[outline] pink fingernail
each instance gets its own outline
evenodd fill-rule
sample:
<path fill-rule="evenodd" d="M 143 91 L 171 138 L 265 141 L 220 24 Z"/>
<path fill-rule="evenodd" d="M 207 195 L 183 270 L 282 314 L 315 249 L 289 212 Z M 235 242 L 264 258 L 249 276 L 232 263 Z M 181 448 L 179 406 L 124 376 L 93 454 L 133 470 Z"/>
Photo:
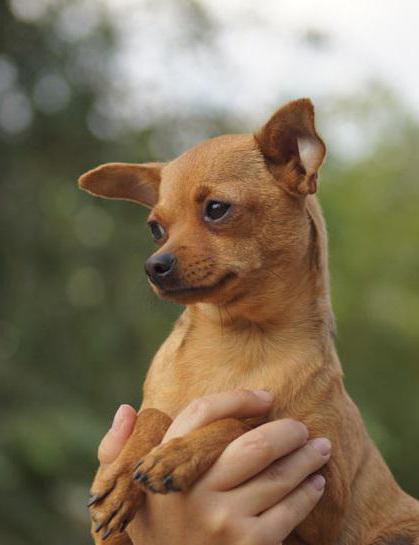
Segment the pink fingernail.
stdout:
<path fill-rule="evenodd" d="M 331 450 L 331 442 L 326 438 L 316 438 L 310 442 L 310 445 L 317 450 L 324 456 L 328 456 L 330 454 Z"/>
<path fill-rule="evenodd" d="M 125 420 L 125 409 L 126 405 L 121 405 L 116 412 L 113 419 L 112 425 L 111 427 L 112 431 L 118 431 L 121 427 L 123 424 Z"/>
<path fill-rule="evenodd" d="M 266 390 L 254 390 L 253 393 L 262 401 L 266 403 L 271 403 L 273 399 L 273 394 L 270 392 Z"/>
<path fill-rule="evenodd" d="M 326 479 L 321 474 L 317 474 L 310 477 L 310 481 L 314 488 L 318 491 L 322 491 L 324 488 L 326 483 Z"/>

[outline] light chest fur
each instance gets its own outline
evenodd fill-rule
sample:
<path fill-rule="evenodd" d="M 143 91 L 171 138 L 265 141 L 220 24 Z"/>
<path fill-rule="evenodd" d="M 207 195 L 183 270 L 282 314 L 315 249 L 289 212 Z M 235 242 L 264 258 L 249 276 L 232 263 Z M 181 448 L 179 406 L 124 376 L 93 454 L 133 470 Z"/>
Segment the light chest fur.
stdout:
<path fill-rule="evenodd" d="M 193 318 L 188 308 L 179 319 L 172 332 L 158 351 L 151 365 L 144 387 L 144 407 L 154 406 L 174 417 L 187 404 L 193 399 L 212 393 L 235 389 L 267 389 L 273 392 L 277 400 L 275 413 L 298 397 L 300 386 L 304 388 L 310 376 L 319 381 L 312 386 L 316 389 L 326 386 L 321 377 L 322 373 L 324 355 L 312 346 L 309 339 L 304 340 L 296 337 L 294 341 L 272 331 L 263 331 L 257 327 L 231 327 L 201 315 L 199 320 Z M 337 368 L 335 375 L 340 376 L 340 372 Z"/>

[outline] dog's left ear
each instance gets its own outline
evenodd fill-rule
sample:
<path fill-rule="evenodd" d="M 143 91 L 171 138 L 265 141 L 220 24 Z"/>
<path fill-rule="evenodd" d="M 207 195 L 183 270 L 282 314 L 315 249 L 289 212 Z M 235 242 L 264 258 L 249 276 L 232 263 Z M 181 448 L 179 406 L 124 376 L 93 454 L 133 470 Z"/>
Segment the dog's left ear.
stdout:
<path fill-rule="evenodd" d="M 143 205 L 147 207 L 152 208 L 157 202 L 162 169 L 164 165 L 161 163 L 145 163 L 141 164 L 119 163 L 107 163 L 89 171 L 82 175 L 79 179 L 79 187 L 84 190 L 96 196 L 107 198 L 129 200 Z"/>
<path fill-rule="evenodd" d="M 278 110 L 271 118 L 255 135 L 256 140 L 271 172 L 289 193 L 300 195 L 315 193 L 317 189 L 317 179 L 318 171 L 324 160 L 326 152 L 326 147 L 323 141 L 317 133 L 315 127 L 313 103 L 308 99 L 304 98 L 288 103 Z"/>

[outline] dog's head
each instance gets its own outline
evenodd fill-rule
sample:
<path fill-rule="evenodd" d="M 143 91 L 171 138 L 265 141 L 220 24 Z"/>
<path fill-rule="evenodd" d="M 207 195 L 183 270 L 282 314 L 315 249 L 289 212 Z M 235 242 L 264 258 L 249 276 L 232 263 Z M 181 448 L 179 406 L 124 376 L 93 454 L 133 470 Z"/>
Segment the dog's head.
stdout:
<path fill-rule="evenodd" d="M 201 143 L 168 163 L 129 164 L 111 163 L 100 166 L 82 175 L 79 181 L 80 187 L 97 196 L 130 200 L 151 208 L 148 224 L 158 249 L 145 263 L 146 273 L 153 288 L 161 297 L 184 303 L 203 301 L 221 304 L 235 301 L 268 281 L 278 282 L 278 268 L 284 274 L 290 274 L 289 265 L 297 266 L 306 253 L 309 231 L 305 203 L 306 197 L 316 191 L 318 171 L 325 157 L 325 145 L 315 130 L 313 106 L 307 98 L 285 104 L 256 134 L 220 136 Z"/>

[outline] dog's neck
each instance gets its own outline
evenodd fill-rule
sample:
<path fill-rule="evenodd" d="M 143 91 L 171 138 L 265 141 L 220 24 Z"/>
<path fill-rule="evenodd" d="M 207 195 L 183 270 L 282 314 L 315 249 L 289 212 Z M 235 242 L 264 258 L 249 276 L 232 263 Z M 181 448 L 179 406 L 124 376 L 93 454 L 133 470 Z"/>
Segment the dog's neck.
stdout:
<path fill-rule="evenodd" d="M 262 287 L 259 294 L 256 288 L 250 298 L 232 306 L 221 306 L 205 303 L 199 303 L 188 307 L 188 314 L 195 327 L 212 328 L 214 334 L 222 337 L 230 336 L 246 338 L 250 336 L 260 344 L 281 345 L 287 347 L 298 345 L 310 347 L 310 351 L 324 351 L 329 344 L 333 345 L 334 329 L 334 322 L 327 290 L 323 289 L 327 279 L 319 283 L 318 275 L 309 274 L 305 271 L 298 277 L 293 277 L 293 283 L 288 285 L 278 282 L 267 292 Z"/>
<path fill-rule="evenodd" d="M 277 314 L 272 313 L 268 320 L 266 312 L 262 321 L 255 310 L 254 316 L 232 315 L 216 306 L 202 303 L 188 307 L 187 312 L 191 344 L 195 345 L 188 374 L 194 376 L 196 362 L 203 348 L 210 354 L 210 364 L 211 374 L 218 379 L 218 389 L 251 388 L 274 388 L 282 409 L 293 404 L 293 399 L 306 389 L 308 384 L 318 384 L 318 377 L 323 377 L 320 384 L 327 384 L 330 379 L 341 380 L 341 367 L 336 354 L 327 306 L 321 299 L 308 301 L 308 294 L 304 293 L 304 297 L 296 298 L 285 309 L 277 299 Z M 269 305 L 272 311 L 275 307 L 273 300 Z M 195 383 L 201 379 L 194 378 Z M 211 339 L 211 343 L 207 343 L 207 339 Z"/>

